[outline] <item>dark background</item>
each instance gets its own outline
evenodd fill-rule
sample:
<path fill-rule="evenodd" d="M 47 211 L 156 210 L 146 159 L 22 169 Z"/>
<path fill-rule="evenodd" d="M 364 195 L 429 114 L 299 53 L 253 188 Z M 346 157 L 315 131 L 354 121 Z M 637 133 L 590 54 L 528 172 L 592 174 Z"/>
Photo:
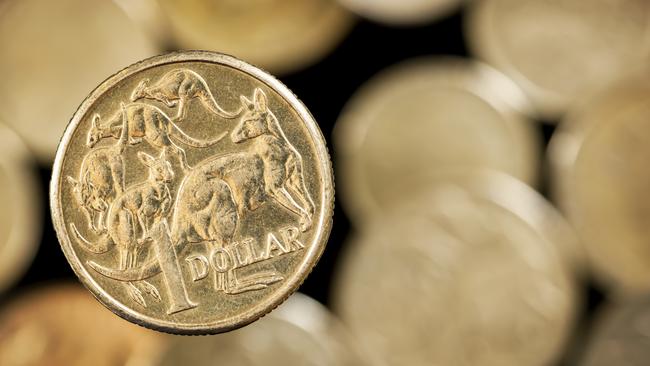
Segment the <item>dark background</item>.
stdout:
<path fill-rule="evenodd" d="M 346 102 L 363 83 L 384 68 L 412 57 L 438 55 L 470 56 L 463 37 L 463 16 L 461 11 L 429 24 L 413 27 L 388 27 L 360 19 L 340 45 L 319 62 L 307 68 L 280 78 L 308 107 L 318 122 L 327 140 L 330 151 L 335 162 L 336 156 L 331 143 L 331 132 L 339 114 Z M 41 245 L 32 266 L 18 284 L 6 294 L 5 299 L 11 298 L 18 293 L 34 285 L 56 280 L 77 281 L 59 246 L 51 221 L 48 205 L 44 205 L 43 219 L 44 229 Z M 335 210 L 334 224 L 327 248 L 319 263 L 299 290 L 328 305 L 331 279 L 340 254 L 345 250 L 345 239 L 351 229 L 349 221 L 338 204 Z M 603 295 L 591 279 L 582 279 L 579 289 L 582 293 L 584 302 L 572 342 L 568 344 L 560 365 L 573 365 L 579 357 L 592 324 L 594 311 L 603 303 Z M 42 185 L 43 202 L 47 201 L 51 167 L 42 166 L 40 170 Z M 554 129 L 553 121 L 537 121 L 547 143 Z M 541 190 L 545 195 L 547 175 L 545 170 Z"/>

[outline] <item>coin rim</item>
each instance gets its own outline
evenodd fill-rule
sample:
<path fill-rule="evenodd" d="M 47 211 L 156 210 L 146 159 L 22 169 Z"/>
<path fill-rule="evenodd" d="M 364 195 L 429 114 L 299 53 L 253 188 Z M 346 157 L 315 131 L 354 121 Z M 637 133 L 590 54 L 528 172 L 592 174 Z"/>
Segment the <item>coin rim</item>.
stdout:
<path fill-rule="evenodd" d="M 229 55 L 208 51 L 182 51 L 151 57 L 127 67 L 102 82 L 81 104 L 71 119 L 59 144 L 55 158 L 50 186 L 50 205 L 53 223 L 61 247 L 69 263 L 82 284 L 106 307 L 119 316 L 136 324 L 156 330 L 174 334 L 191 335 L 216 334 L 239 328 L 255 321 L 268 313 L 287 299 L 299 287 L 318 261 L 324 250 L 331 230 L 334 202 L 333 172 L 324 137 L 312 115 L 300 100 L 283 84 L 275 77 L 256 67 Z M 179 324 L 154 318 L 140 313 L 128 307 L 111 296 L 92 278 L 75 253 L 64 223 L 59 191 L 63 164 L 68 146 L 74 132 L 82 119 L 95 104 L 99 98 L 126 78 L 149 69 L 164 65 L 184 62 L 199 62 L 216 64 L 237 70 L 250 76 L 272 89 L 282 97 L 298 115 L 307 130 L 312 140 L 318 165 L 321 172 L 320 183 L 322 187 L 319 221 L 312 230 L 317 230 L 313 242 L 301 264 L 284 283 L 263 301 L 247 311 L 225 319 L 199 324 Z"/>

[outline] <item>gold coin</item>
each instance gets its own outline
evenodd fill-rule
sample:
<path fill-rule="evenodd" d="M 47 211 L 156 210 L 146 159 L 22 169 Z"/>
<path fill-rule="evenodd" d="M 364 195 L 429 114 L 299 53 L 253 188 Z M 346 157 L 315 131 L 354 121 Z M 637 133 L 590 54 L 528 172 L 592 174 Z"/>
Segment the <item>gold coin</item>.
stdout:
<path fill-rule="evenodd" d="M 80 279 L 105 306 L 124 318 L 153 329 L 182 334 L 199 334 L 223 332 L 251 323 L 284 301 L 302 282 L 323 252 L 331 225 L 333 194 L 331 166 L 322 133 L 306 108 L 283 84 L 268 74 L 240 60 L 217 53 L 196 51 L 163 55 L 135 64 L 104 81 L 80 106 L 67 129 L 57 153 L 51 186 L 52 217 L 64 252 Z"/>
<path fill-rule="evenodd" d="M 466 28 L 470 47 L 477 55 L 511 76 L 525 91 L 534 103 L 538 114 L 546 118 L 555 118 L 564 112 L 583 95 L 599 88 L 620 77 L 622 73 L 641 67 L 647 63 L 650 50 L 650 2 L 642 0 L 476 0 L 469 14 Z"/>
<path fill-rule="evenodd" d="M 223 365 L 254 366 L 258 365 L 271 366 L 300 365 L 345 366 L 361 366 L 368 363 L 362 357 L 342 325 L 324 307 L 314 300 L 302 294 L 294 294 L 274 312 L 249 327 L 214 337 L 176 337 L 167 350 L 162 355 L 158 366 L 172 366 L 191 365 L 198 366 Z"/>
<path fill-rule="evenodd" d="M 0 4 L 0 81 L 0 117 L 20 134 L 41 162 L 52 162 L 61 132 L 70 119 L 71 113 L 88 92 L 114 71 L 139 60 L 153 55 L 159 52 L 119 8 L 110 1 L 62 0 L 58 1 L 42 0 L 6 0 Z"/>
<path fill-rule="evenodd" d="M 425 23 L 437 18 L 447 15 L 457 8 L 464 0 L 404 0 L 400 1 L 388 0 L 338 0 L 341 4 L 357 14 L 375 21 L 390 24 L 399 25 Z"/>
<path fill-rule="evenodd" d="M 170 23 L 173 36 L 180 47 L 187 49 L 203 49 L 223 52 L 234 55 L 276 73 L 284 73 L 298 69 L 316 61 L 337 45 L 352 26 L 353 17 L 334 0 L 189 0 L 185 1 L 167 0 L 158 0 Z"/>
<path fill-rule="evenodd" d="M 4 366 L 86 366 L 90 365 L 103 366 L 122 366 L 127 365 L 150 366 L 165 344 L 165 337 L 158 333 L 122 321 L 106 311 L 80 286 L 58 284 L 34 290 L 9 303 L 0 314 L 0 363 Z"/>
<path fill-rule="evenodd" d="M 571 277 L 557 250 L 559 237 L 552 233 L 539 231 L 545 225 L 537 219 L 545 214 L 535 209 L 537 198 L 519 194 L 521 189 L 509 185 L 496 187 L 478 175 L 460 184 L 457 178 L 432 190 L 395 209 L 350 243 L 334 287 L 335 308 L 354 335 L 385 359 L 389 365 L 500 365 L 549 365 L 558 356 L 571 328 L 576 300 Z"/>
<path fill-rule="evenodd" d="M 0 211 L 0 291 L 4 290 L 20 277 L 27 268 L 37 249 L 42 232 L 41 205 L 41 194 L 37 177 L 34 171 L 35 165 L 31 154 L 20 138 L 11 130 L 7 126 L 0 124 L 0 205 L 5 208 Z"/>
<path fill-rule="evenodd" d="M 605 312 L 600 315 L 593 334 L 592 334 L 583 360 L 580 364 L 584 366 L 609 366 L 614 365 L 637 366 L 646 366 L 650 357 L 650 297 L 646 296 L 642 298 L 636 298 L 629 302 L 609 305 Z"/>
<path fill-rule="evenodd" d="M 489 67 L 467 60 L 451 58 L 438 59 L 419 59 L 400 64 L 376 76 L 355 95 L 345 108 L 335 126 L 334 137 L 340 182 L 344 196 L 343 205 L 353 221 L 362 223 L 375 214 L 402 200 L 412 192 L 435 182 L 442 171 L 449 168 L 489 168 L 505 172 L 529 183 L 535 183 L 540 145 L 540 139 L 534 125 L 520 113 L 527 107 L 526 99 L 514 83 Z"/>
<path fill-rule="evenodd" d="M 549 151 L 549 157 L 554 173 L 554 196 L 567 215 L 583 241 L 597 275 L 602 282 L 616 292 L 634 292 L 650 290 L 650 228 L 647 224 L 647 218 L 650 213 L 650 203 L 644 198 L 650 183 L 647 165 L 650 147 L 650 84 L 647 80 L 620 84 L 584 103 L 567 116 L 551 140 Z"/>

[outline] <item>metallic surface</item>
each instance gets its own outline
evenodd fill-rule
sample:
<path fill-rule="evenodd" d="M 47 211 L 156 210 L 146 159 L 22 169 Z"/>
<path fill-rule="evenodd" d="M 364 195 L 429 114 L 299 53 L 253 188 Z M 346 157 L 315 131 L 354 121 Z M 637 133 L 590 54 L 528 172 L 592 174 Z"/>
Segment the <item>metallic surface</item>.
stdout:
<path fill-rule="evenodd" d="M 341 4 L 359 15 L 378 22 L 394 25 L 408 25 L 429 22 L 437 18 L 447 15 L 458 8 L 465 0 L 403 0 L 399 1 L 391 0 L 338 0 Z"/>
<path fill-rule="evenodd" d="M 466 31 L 470 48 L 480 57 L 504 72 L 519 84 L 531 98 L 535 105 L 537 114 L 550 119 L 557 117 L 563 113 L 577 100 L 614 80 L 647 64 L 650 50 L 650 2 L 641 0 L 476 0 L 467 18 Z"/>
<path fill-rule="evenodd" d="M 363 223 L 376 214 L 405 199 L 413 192 L 432 185 L 445 170 L 451 168 L 490 168 L 508 173 L 531 184 L 536 181 L 540 140 L 534 127 L 522 114 L 527 107 L 526 99 L 514 83 L 489 67 L 467 60 L 452 58 L 425 58 L 403 63 L 379 74 L 357 92 L 346 106 L 338 120 L 333 135 L 337 156 L 339 183 L 344 196 L 343 205 L 354 223 Z"/>
<path fill-rule="evenodd" d="M 160 51 L 112 1 L 60 0 L 8 0 L 0 2 L 0 92 L 0 117 L 18 132 L 42 163 L 52 162 L 62 131 L 70 119 L 72 112 L 88 92 L 108 75 L 138 60 L 152 56 Z"/>
<path fill-rule="evenodd" d="M 188 0 L 184 1 L 168 0 L 158 0 L 171 24 L 173 37 L 180 47 L 186 49 L 202 49 L 222 52 L 233 55 L 275 73 L 285 73 L 298 69 L 318 60 L 337 45 L 351 28 L 354 18 L 334 0 Z"/>
<path fill-rule="evenodd" d="M 90 365 L 103 366 L 150 366 L 165 344 L 165 337 L 160 334 L 120 320 L 104 310 L 80 285 L 52 285 L 32 290 L 5 306 L 0 314 L 0 363 L 4 366 L 86 366 Z"/>
<path fill-rule="evenodd" d="M 650 212 L 650 202 L 645 199 L 647 188 L 650 184 L 646 158 L 650 153 L 650 89 L 647 78 L 624 82 L 590 99 L 574 110 L 561 124 L 551 140 L 549 154 L 553 175 L 554 197 L 580 235 L 598 278 L 613 292 L 643 292 L 650 289 L 650 228 L 647 223 Z"/>
<path fill-rule="evenodd" d="M 105 81 L 80 105 L 65 133 L 54 165 L 50 196 L 53 221 L 65 255 L 84 285 L 108 308 L 128 320 L 159 330 L 186 335 L 224 332 L 251 323 L 284 301 L 302 282 L 323 252 L 330 231 L 334 193 L 330 161 L 322 134 L 306 107 L 282 84 L 269 74 L 232 57 L 205 51 L 171 53 L 134 64 Z"/>
<path fill-rule="evenodd" d="M 565 239 L 546 231 L 543 217 L 535 206 L 537 199 L 510 185 L 496 185 L 475 175 L 462 182 L 456 178 L 394 209 L 353 241 L 338 273 L 333 293 L 335 309 L 355 335 L 392 365 L 549 365 L 556 359 L 570 332 L 577 300 L 571 278 L 557 248 L 562 246 Z"/>

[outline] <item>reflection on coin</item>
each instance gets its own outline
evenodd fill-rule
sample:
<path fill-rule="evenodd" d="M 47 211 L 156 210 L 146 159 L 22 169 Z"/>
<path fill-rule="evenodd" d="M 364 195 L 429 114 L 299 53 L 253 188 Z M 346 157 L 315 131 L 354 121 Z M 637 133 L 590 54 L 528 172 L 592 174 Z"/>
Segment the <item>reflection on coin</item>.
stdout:
<path fill-rule="evenodd" d="M 391 0 L 338 0 L 343 6 L 360 15 L 379 22 L 390 24 L 411 24 L 427 22 L 439 17 L 446 15 L 457 8 L 464 0 L 403 0 L 399 1 Z"/>
<path fill-rule="evenodd" d="M 90 90 L 114 71 L 138 60 L 158 53 L 123 12 L 112 1 L 62 0 L 58 1 L 42 0 L 7 0 L 0 4 L 0 81 L 0 116 L 22 136 L 41 161 L 50 162 L 55 153 L 60 134 L 71 117 L 71 113 Z"/>
<path fill-rule="evenodd" d="M 468 40 L 472 49 L 482 58 L 501 69 L 523 87 L 534 103 L 538 113 L 547 118 L 556 118 L 581 96 L 618 78 L 622 73 L 645 65 L 650 47 L 650 1 L 639 0 L 476 0 L 467 22 Z"/>
<path fill-rule="evenodd" d="M 103 82 L 79 107 L 65 133 L 55 160 L 51 189 L 52 217 L 64 252 L 78 276 L 103 304 L 124 318 L 158 330 L 186 334 L 218 333 L 240 327 L 257 319 L 286 299 L 302 282 L 321 255 L 329 235 L 333 202 L 332 168 L 321 132 L 305 106 L 280 82 L 268 74 L 235 58 L 210 52 L 195 51 L 162 55 L 131 66 Z"/>
<path fill-rule="evenodd" d="M 588 366 L 609 366 L 614 365 L 637 366 L 646 366 L 650 357 L 650 296 L 644 298 L 640 298 L 626 304 L 618 304 L 609 308 L 600 318 L 581 365 Z"/>
<path fill-rule="evenodd" d="M 479 194 L 480 180 L 476 179 L 472 191 L 457 184 L 441 185 L 436 190 L 392 211 L 353 242 L 340 270 L 335 287 L 335 308 L 357 337 L 365 342 L 367 347 L 378 352 L 392 365 L 500 365 L 548 365 L 556 357 L 569 332 L 573 317 L 575 296 L 570 278 L 556 251 L 556 236 L 541 232 L 534 212 L 527 217 L 517 216 L 522 207 L 506 207 L 492 200 L 492 187 Z M 528 203 L 527 197 L 510 198 L 509 204 L 524 206 Z"/>
<path fill-rule="evenodd" d="M 338 321 L 321 305 L 305 295 L 295 294 L 270 315 L 250 326 L 230 333 L 211 337 L 177 337 L 166 352 L 162 354 L 161 361 L 157 366 L 179 366 L 186 365 L 201 366 L 224 365 L 253 366 L 319 365 L 326 366 L 360 366 L 367 364 L 352 343 L 349 336 Z"/>
<path fill-rule="evenodd" d="M 420 59 L 402 64 L 381 74 L 360 90 L 346 107 L 335 127 L 334 138 L 345 207 L 354 221 L 364 222 L 373 215 L 404 199 L 410 192 L 431 185 L 442 170 L 452 167 L 477 168 L 489 168 L 505 172 L 529 183 L 534 183 L 538 164 L 539 139 L 533 125 L 519 113 L 527 107 L 525 97 L 512 82 L 497 72 L 481 64 L 459 59 Z"/>
<path fill-rule="evenodd" d="M 569 115 L 552 138 L 549 150 L 550 159 L 554 170 L 554 185 L 556 198 L 577 230 L 601 279 L 614 290 L 639 291 L 650 289 L 650 227 L 647 222 L 650 215 L 650 202 L 645 199 L 650 182 L 647 166 L 650 153 L 650 84 L 647 80 L 614 87 L 607 92 L 593 98 Z"/>
<path fill-rule="evenodd" d="M 334 0 L 188 0 L 184 1 L 168 0 L 158 0 L 171 23 L 173 35 L 180 47 L 187 49 L 205 49 L 228 53 L 276 73 L 286 73 L 311 63 L 323 56 L 339 42 L 351 27 L 354 18 Z"/>
<path fill-rule="evenodd" d="M 42 233 L 41 203 L 41 193 L 38 186 L 38 181 L 34 170 L 35 164 L 30 153 L 27 148 L 17 135 L 7 127 L 0 123 L 0 204 L 3 208 L 0 212 L 0 291 L 4 290 L 22 275 L 35 253 Z"/>
<path fill-rule="evenodd" d="M 4 308 L 0 314 L 0 364 L 4 366 L 40 366 L 44 365 L 57 366 L 122 366 L 126 365 L 149 366 L 162 348 L 165 336 L 123 321 L 103 309 L 81 286 L 65 285 L 57 285 L 36 290 L 19 298 Z"/>

